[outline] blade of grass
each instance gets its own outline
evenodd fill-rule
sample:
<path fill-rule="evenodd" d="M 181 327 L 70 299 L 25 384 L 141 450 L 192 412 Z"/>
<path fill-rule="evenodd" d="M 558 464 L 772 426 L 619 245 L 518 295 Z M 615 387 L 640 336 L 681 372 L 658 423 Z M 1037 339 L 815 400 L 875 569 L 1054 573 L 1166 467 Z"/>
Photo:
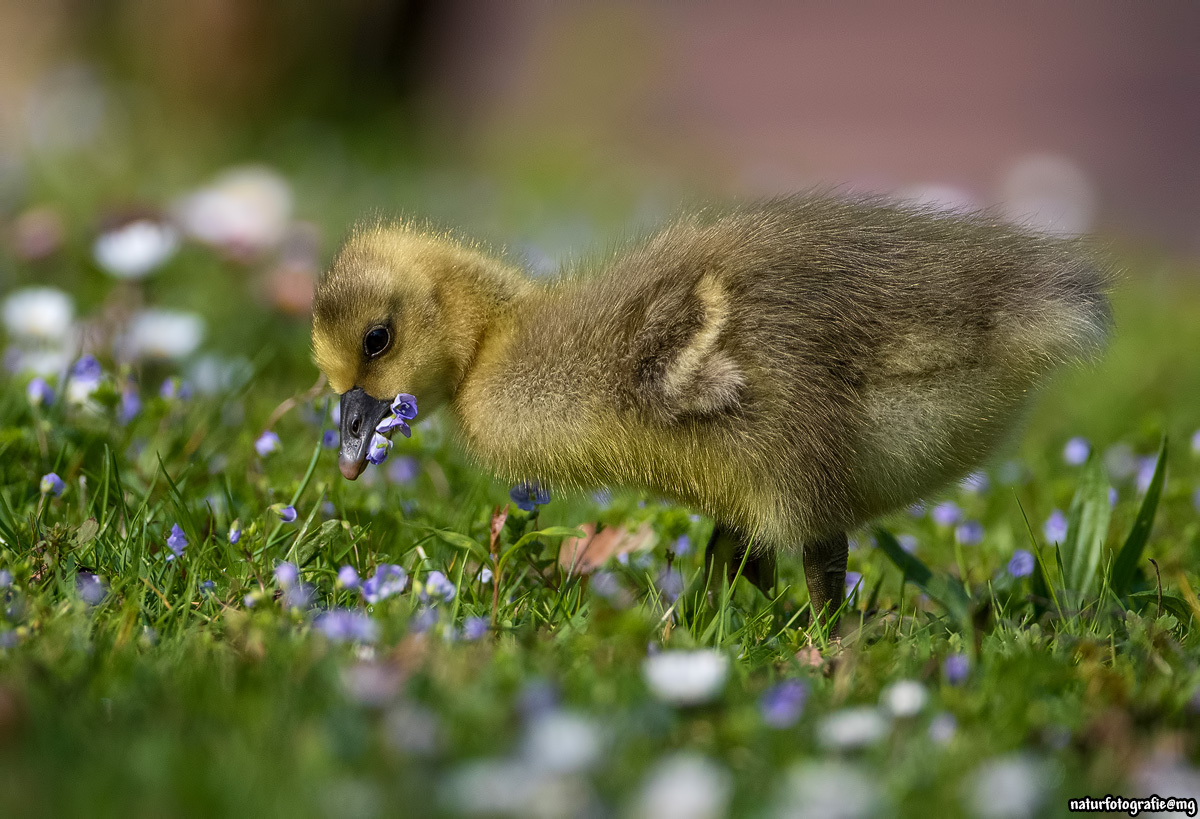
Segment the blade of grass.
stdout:
<path fill-rule="evenodd" d="M 1117 598 L 1125 596 L 1134 580 L 1145 546 L 1148 541 L 1153 525 L 1164 482 L 1167 457 L 1167 440 L 1164 435 L 1160 448 L 1154 474 L 1143 500 L 1137 516 L 1126 540 L 1117 555 L 1112 567 L 1109 579 L 1109 586 Z"/>

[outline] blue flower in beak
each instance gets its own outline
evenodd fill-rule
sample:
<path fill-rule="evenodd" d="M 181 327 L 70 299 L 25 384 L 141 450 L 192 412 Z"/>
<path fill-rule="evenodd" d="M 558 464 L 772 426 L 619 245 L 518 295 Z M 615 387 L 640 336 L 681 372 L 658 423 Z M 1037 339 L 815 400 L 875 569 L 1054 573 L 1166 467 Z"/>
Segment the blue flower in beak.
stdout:
<path fill-rule="evenodd" d="M 366 459 L 370 464 L 378 465 L 384 462 L 387 458 L 393 443 L 377 431 L 372 438 Z M 407 425 L 403 428 L 407 431 Z"/>

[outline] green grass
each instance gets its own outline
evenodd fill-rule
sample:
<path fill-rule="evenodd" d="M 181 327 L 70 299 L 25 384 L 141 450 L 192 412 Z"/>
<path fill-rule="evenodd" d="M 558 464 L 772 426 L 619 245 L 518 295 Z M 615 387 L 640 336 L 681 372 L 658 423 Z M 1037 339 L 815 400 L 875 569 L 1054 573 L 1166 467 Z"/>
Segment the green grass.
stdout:
<path fill-rule="evenodd" d="M 20 377 L 0 381 L 0 568 L 12 573 L 0 633 L 0 812 L 12 815 L 452 815 L 464 794 L 518 800 L 510 815 L 536 814 L 515 792 L 535 760 L 537 713 L 579 714 L 600 751 L 590 763 L 530 780 L 546 815 L 606 815 L 634 810 L 659 762 L 681 751 L 699 754 L 729 775 L 731 816 L 774 816 L 799 781 L 832 783 L 840 774 L 874 783 L 883 815 L 957 815 L 967 811 L 996 760 L 1025 762 L 1042 789 L 1038 814 L 1061 814 L 1069 797 L 1134 792 L 1134 782 L 1190 765 L 1196 756 L 1200 679 L 1196 632 L 1200 523 L 1192 498 L 1200 476 L 1189 438 L 1200 423 L 1200 289 L 1154 260 L 1134 258 L 1119 298 L 1117 342 L 1099 368 L 1066 373 L 1044 394 L 1019 443 L 989 467 L 989 489 L 946 493 L 987 533 L 979 546 L 957 546 L 951 529 L 903 511 L 858 536 L 850 567 L 864 576 L 838 644 L 805 629 L 807 599 L 798 560 L 781 562 L 782 594 L 771 602 L 743 582 L 718 593 L 713 607 L 674 606 L 659 586 L 668 550 L 685 534 L 693 547 L 671 563 L 685 586 L 698 579 L 711 522 L 647 496 L 557 497 L 534 518 L 512 509 L 492 552 L 489 526 L 508 492 L 464 461 L 444 420 L 425 418 L 391 456 L 415 458 L 420 468 L 412 482 L 340 479 L 333 451 L 320 447 L 326 401 L 304 402 L 277 420 L 282 450 L 260 459 L 252 445 L 277 405 L 312 384 L 304 324 L 254 305 L 246 267 L 189 246 L 141 294 L 151 303 L 193 303 L 211 321 L 210 348 L 231 355 L 251 350 L 251 374 L 227 392 L 180 401 L 154 397 L 167 368 L 139 370 L 145 410 L 127 427 L 113 421 L 113 365 L 95 411 L 29 407 Z M 454 600 L 437 604 L 435 625 L 412 590 L 368 608 L 380 635 L 371 647 L 334 643 L 315 632 L 312 611 L 287 608 L 272 574 L 283 559 L 297 563 L 319 606 L 364 607 L 360 593 L 336 587 L 336 572 L 347 563 L 367 577 L 381 563 L 399 564 L 416 580 L 440 570 L 458 586 Z M 648 652 L 713 647 L 731 660 L 727 684 L 704 704 L 678 707 L 656 698 L 642 674 Z M 589 521 L 654 530 L 656 546 L 605 566 L 604 580 L 568 575 L 557 562 L 560 537 Z M 827 718 L 857 706 L 876 707 L 889 684 L 918 680 L 929 699 L 916 715 L 885 720 L 884 734 L 861 749 L 832 749 L 820 740 Z M 88 309 L 111 297 L 111 284 L 88 264 L 82 216 L 62 256 L 43 267 L 6 259 L 15 280 L 50 279 L 72 289 Z M 1142 495 L 1129 477 L 1111 482 L 1100 461 L 1113 444 L 1152 457 L 1165 437 L 1162 479 Z M 771 685 L 794 677 L 810 692 L 801 717 L 785 729 L 765 724 L 759 700 Z M 1060 549 L 1044 542 L 1041 524 L 1055 508 L 1068 512 L 1071 533 Z M 1079 468 L 1062 463 L 1062 446 L 1077 433 L 1092 440 L 1093 461 Z M 80 572 L 99 574 L 109 592 L 92 606 L 75 591 Z M 945 680 L 941 663 L 953 653 L 970 657 L 970 675 L 958 686 Z M 1005 570 L 1016 548 L 1036 552 L 1037 570 L 1014 579 Z M 166 537 L 176 523 L 190 542 L 181 558 L 169 561 Z M 38 481 L 52 470 L 67 482 L 62 497 L 42 496 Z M 469 617 L 492 625 L 478 641 L 453 636 Z M 284 525 L 268 507 L 293 503 L 299 519 Z M 929 725 L 957 721 L 952 739 L 934 740 Z M 323 218 L 335 224 L 348 205 L 337 197 Z M 498 584 L 478 579 L 502 555 Z M 916 537 L 915 556 L 899 548 L 899 534 Z M 236 546 L 226 536 L 234 519 L 244 528 Z M 1120 498 L 1109 512 L 1110 482 Z"/>

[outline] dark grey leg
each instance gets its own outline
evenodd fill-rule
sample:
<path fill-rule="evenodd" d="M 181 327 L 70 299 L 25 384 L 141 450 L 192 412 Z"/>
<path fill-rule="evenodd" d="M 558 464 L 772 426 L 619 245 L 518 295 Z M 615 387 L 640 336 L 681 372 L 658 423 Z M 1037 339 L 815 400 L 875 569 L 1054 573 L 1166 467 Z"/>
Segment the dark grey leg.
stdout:
<path fill-rule="evenodd" d="M 848 543 L 846 534 L 842 532 L 822 539 L 805 543 L 803 551 L 803 563 L 814 616 L 819 616 L 822 623 L 828 624 L 845 599 L 845 579 L 848 556 Z"/>
<path fill-rule="evenodd" d="M 740 569 L 742 576 L 762 591 L 768 598 L 772 597 L 772 590 L 775 584 L 776 562 L 774 551 L 746 554 L 749 545 L 742 536 L 735 531 L 717 524 L 707 546 L 705 563 L 706 575 L 711 578 L 710 590 L 719 587 L 722 571 L 731 584 Z"/>

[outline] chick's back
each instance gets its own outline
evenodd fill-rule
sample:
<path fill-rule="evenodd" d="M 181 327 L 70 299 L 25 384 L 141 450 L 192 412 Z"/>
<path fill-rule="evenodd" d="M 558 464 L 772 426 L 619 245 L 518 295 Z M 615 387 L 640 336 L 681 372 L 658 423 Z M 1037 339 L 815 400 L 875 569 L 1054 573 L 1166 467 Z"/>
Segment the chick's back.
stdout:
<path fill-rule="evenodd" d="M 1104 273 L 1067 243 L 1029 235 L 986 219 L 921 213 L 888 204 L 824 198 L 790 198 L 736 210 L 688 218 L 609 260 L 572 272 L 541 292 L 533 309 L 522 310 L 503 344 L 507 375 L 490 388 L 532 410 L 509 426 L 509 471 L 565 483 L 626 483 L 648 487 L 704 509 L 772 545 L 787 545 L 848 528 L 927 494 L 977 465 L 1011 429 L 1032 389 L 1055 366 L 1101 349 L 1111 321 Z"/>

